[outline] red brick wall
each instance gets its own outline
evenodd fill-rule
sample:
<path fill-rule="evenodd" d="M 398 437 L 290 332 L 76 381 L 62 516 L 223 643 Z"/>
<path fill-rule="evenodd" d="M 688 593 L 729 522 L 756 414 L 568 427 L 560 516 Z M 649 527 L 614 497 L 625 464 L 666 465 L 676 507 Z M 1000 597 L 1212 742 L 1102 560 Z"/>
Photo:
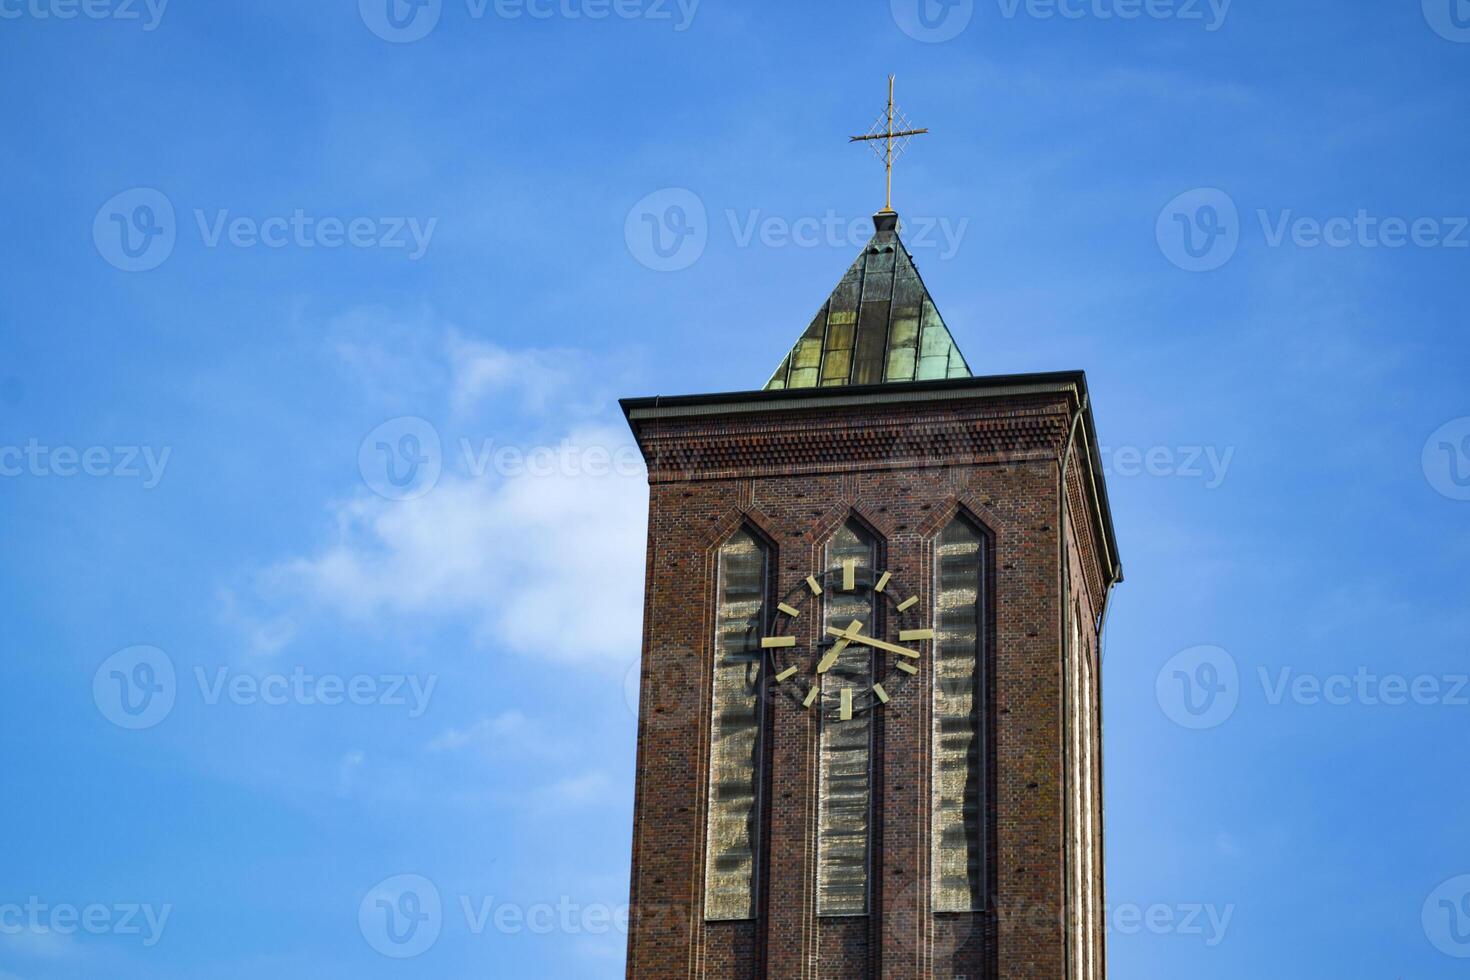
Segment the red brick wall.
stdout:
<path fill-rule="evenodd" d="M 650 468 L 650 511 L 628 975 L 635 978 L 689 977 L 855 978 L 864 977 L 994 977 L 1056 980 L 1066 975 L 1061 642 L 1061 592 L 1058 462 L 1077 397 L 1069 392 L 877 405 L 859 403 L 793 411 L 634 420 Z M 973 915 L 931 915 L 928 909 L 930 684 L 928 665 L 883 709 L 875 731 L 870 915 L 856 919 L 815 917 L 816 716 L 780 696 L 771 700 L 765 742 L 768 759 L 761 914 L 753 923 L 704 922 L 702 900 L 715 585 L 714 549 L 744 521 L 765 535 L 775 549 L 773 596 L 783 595 L 819 567 L 822 543 L 853 512 L 883 535 L 884 566 L 928 607 L 932 592 L 934 537 L 961 507 L 991 534 L 993 555 L 989 718 L 992 909 Z M 1095 606 L 1102 576 L 1073 575 Z M 1096 537 L 1089 509 L 1073 508 L 1084 537 Z M 1074 540 L 1073 561 L 1086 565 Z"/>

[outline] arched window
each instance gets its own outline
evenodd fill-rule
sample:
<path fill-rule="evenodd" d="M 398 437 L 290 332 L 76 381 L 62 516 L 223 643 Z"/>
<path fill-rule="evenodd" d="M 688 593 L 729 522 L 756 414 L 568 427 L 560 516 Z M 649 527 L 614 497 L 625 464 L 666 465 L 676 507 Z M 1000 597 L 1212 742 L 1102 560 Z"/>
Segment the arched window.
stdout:
<path fill-rule="evenodd" d="M 978 526 L 961 514 L 948 525 L 936 541 L 935 630 L 934 652 L 932 849 L 934 890 L 933 907 L 935 912 L 970 912 L 984 909 L 987 873 L 985 692 L 986 591 L 986 538 Z"/>
<path fill-rule="evenodd" d="M 839 722 L 835 694 L 825 695 L 820 725 L 820 759 L 817 908 L 820 915 L 862 915 L 868 912 L 869 834 L 870 825 L 872 716 L 869 711 Z M 875 570 L 879 560 L 877 539 L 858 521 L 850 520 L 835 532 L 825 548 L 824 568 L 831 570 L 853 560 L 856 569 Z M 824 596 L 824 627 L 844 629 L 855 619 L 871 625 L 874 620 L 872 592 L 845 592 L 829 589 Z M 833 692 L 845 686 L 861 690 L 871 687 L 873 667 L 872 649 L 854 644 L 846 649 L 829 671 Z"/>
<path fill-rule="evenodd" d="M 759 638 L 764 635 L 770 558 L 766 544 L 748 528 L 740 528 L 719 550 L 713 681 L 711 749 L 706 861 L 706 918 L 722 921 L 755 918 L 760 846 L 763 706 Z"/>

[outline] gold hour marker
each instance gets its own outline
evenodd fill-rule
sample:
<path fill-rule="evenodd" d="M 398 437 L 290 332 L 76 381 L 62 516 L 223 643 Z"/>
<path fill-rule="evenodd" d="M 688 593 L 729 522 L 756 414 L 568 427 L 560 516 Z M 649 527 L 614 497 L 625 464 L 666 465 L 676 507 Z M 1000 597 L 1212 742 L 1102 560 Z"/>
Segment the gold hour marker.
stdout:
<path fill-rule="evenodd" d="M 915 595 L 905 600 L 896 607 L 899 612 L 905 611 L 918 603 L 919 599 L 917 595 Z"/>
<path fill-rule="evenodd" d="M 808 576 L 806 582 L 813 595 L 821 595 L 823 591 L 822 587 L 815 577 L 816 576 Z"/>
<path fill-rule="evenodd" d="M 841 689 L 840 698 L 839 719 L 843 721 L 847 721 L 851 720 L 853 715 L 852 704 L 852 690 L 845 687 Z"/>
<path fill-rule="evenodd" d="M 807 694 L 803 702 L 803 707 L 810 708 L 820 693 L 820 688 L 814 684 Z"/>
<path fill-rule="evenodd" d="M 793 617 L 797 617 L 801 614 L 799 610 L 783 602 L 778 604 L 778 610 L 787 615 Z"/>
<path fill-rule="evenodd" d="M 848 559 L 843 561 L 842 565 L 843 573 L 843 591 L 853 591 L 856 586 L 855 580 L 856 566 L 856 559 Z"/>
<path fill-rule="evenodd" d="M 885 571 L 874 586 L 874 591 L 878 593 L 882 593 L 886 587 L 891 578 L 891 572 Z"/>
<path fill-rule="evenodd" d="M 907 663 L 900 661 L 894 665 L 900 670 L 912 675 L 918 673 L 919 671 L 917 667 Z"/>
<path fill-rule="evenodd" d="M 935 632 L 931 629 L 914 629 L 912 630 L 901 630 L 899 636 L 900 641 L 913 641 L 932 640 Z"/>
<path fill-rule="evenodd" d="M 777 682 L 784 682 L 796 673 L 798 668 L 795 666 L 791 666 L 774 677 Z"/>
<path fill-rule="evenodd" d="M 773 636 L 761 638 L 761 647 L 764 649 L 769 649 L 793 647 L 796 645 L 796 636 Z"/>
<path fill-rule="evenodd" d="M 885 704 L 889 702 L 889 696 L 881 683 L 875 683 L 872 688 L 881 703 Z"/>

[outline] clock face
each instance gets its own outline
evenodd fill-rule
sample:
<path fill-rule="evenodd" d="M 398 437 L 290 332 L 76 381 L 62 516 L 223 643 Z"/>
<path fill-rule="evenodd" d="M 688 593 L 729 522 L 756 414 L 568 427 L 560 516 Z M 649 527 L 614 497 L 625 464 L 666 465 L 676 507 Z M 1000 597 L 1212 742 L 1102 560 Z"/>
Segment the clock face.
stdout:
<path fill-rule="evenodd" d="M 886 704 L 919 669 L 933 639 L 933 630 L 923 628 L 919 596 L 904 589 L 889 572 L 857 568 L 855 560 L 846 560 L 839 566 L 808 577 L 805 582 L 788 593 L 779 605 L 769 634 L 760 643 L 771 659 L 771 674 L 778 688 L 803 708 L 820 710 L 825 718 L 842 722 Z M 835 614 L 837 608 L 860 610 L 855 614 Z"/>

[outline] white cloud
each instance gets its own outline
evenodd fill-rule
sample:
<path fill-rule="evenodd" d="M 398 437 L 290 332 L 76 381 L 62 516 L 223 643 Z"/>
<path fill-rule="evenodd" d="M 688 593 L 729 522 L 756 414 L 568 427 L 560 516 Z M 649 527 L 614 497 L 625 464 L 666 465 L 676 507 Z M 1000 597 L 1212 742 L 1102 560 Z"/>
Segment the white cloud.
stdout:
<path fill-rule="evenodd" d="M 361 770 L 366 759 L 365 753 L 359 750 L 354 750 L 345 754 L 339 763 L 337 777 L 337 795 L 344 798 L 351 795 L 357 774 Z"/>
<path fill-rule="evenodd" d="M 604 798 L 610 789 L 610 779 L 607 773 L 599 771 L 589 771 L 584 773 L 563 778 L 550 785 L 544 792 L 548 802 L 562 805 L 588 803 Z"/>
<path fill-rule="evenodd" d="M 448 729 L 428 743 L 427 750 L 438 753 L 471 750 L 496 759 L 557 756 L 569 754 L 573 747 L 557 734 L 547 730 L 545 726 L 529 719 L 521 711 L 511 710 L 494 716 L 485 716 L 464 727 Z"/>
<path fill-rule="evenodd" d="M 332 321 L 329 331 L 336 354 L 381 411 L 397 411 L 440 420 L 444 468 L 436 486 L 420 497 L 404 501 L 381 500 L 360 485 L 352 496 L 327 504 L 326 543 L 274 562 L 250 576 L 251 590 L 220 591 L 222 618 L 242 633 L 252 653 L 276 653 L 326 616 L 368 627 L 415 628 L 439 621 L 468 623 L 485 648 L 567 663 L 618 666 L 637 656 L 641 622 L 647 486 L 631 436 L 622 425 L 595 421 L 606 407 L 605 393 L 620 382 L 616 356 L 569 350 L 502 348 L 421 313 L 399 316 L 376 308 L 351 311 Z"/>
<path fill-rule="evenodd" d="M 447 333 L 446 346 L 452 371 L 451 405 L 456 415 L 465 415 L 476 409 L 487 397 L 504 392 L 514 392 L 520 396 L 523 408 L 529 411 L 543 411 L 561 395 L 573 391 L 578 375 L 584 373 L 585 357 L 576 351 L 550 349 L 508 350 L 484 341 L 465 340 L 458 331 L 451 329 Z M 583 406 L 578 411 L 589 410 L 595 406 Z"/>
<path fill-rule="evenodd" d="M 22 924 L 21 928 L 0 936 L 6 945 L 20 955 L 42 959 L 54 959 L 73 956 L 80 952 L 73 936 L 31 922 Z"/>
<path fill-rule="evenodd" d="M 333 508 L 338 540 L 314 554 L 280 563 L 263 576 L 272 593 L 299 595 L 330 611 L 368 624 L 384 616 L 470 616 L 484 645 L 569 662 L 624 664 L 638 651 L 641 622 L 647 488 L 640 476 L 560 473 L 475 479 L 448 474 L 432 492 L 411 501 L 391 502 L 362 495 Z M 627 445 L 628 438 L 611 430 L 590 429 L 573 433 L 567 440 L 576 447 Z"/>
<path fill-rule="evenodd" d="M 262 618 L 247 612 L 235 590 L 221 588 L 216 593 L 221 619 L 244 636 L 247 651 L 253 656 L 269 656 L 278 652 L 292 640 L 296 631 L 296 625 L 290 618 L 283 616 L 270 616 Z"/>

